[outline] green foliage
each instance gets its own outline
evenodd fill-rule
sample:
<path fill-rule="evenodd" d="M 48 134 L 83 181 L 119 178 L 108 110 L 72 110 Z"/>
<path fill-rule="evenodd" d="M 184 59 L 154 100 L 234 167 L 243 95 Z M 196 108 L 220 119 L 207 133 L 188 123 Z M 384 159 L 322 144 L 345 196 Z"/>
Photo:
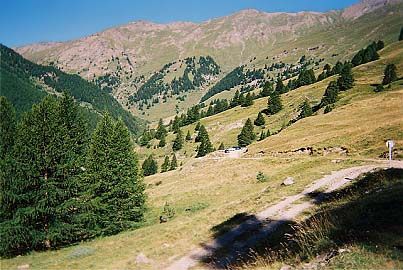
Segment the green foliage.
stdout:
<path fill-rule="evenodd" d="M 0 96 L 0 160 L 4 159 L 6 155 L 10 154 L 12 148 L 14 143 L 16 124 L 16 117 L 15 110 L 12 104 L 8 101 L 6 97 Z"/>
<path fill-rule="evenodd" d="M 225 148 L 225 147 L 224 143 L 221 143 L 218 148 L 218 150 L 224 150 Z"/>
<path fill-rule="evenodd" d="M 300 112 L 299 117 L 300 119 L 311 116 L 313 113 L 312 109 L 308 101 L 306 99 L 303 104 L 300 107 Z"/>
<path fill-rule="evenodd" d="M 297 85 L 298 87 L 311 84 L 315 82 L 316 82 L 315 74 L 314 73 L 313 69 L 303 69 L 299 74 L 297 81 Z"/>
<path fill-rule="evenodd" d="M 164 147 L 166 144 L 166 137 L 164 134 L 163 138 L 162 136 L 159 142 L 158 147 Z"/>
<path fill-rule="evenodd" d="M 341 71 L 340 76 L 337 81 L 338 86 L 340 91 L 344 91 L 352 88 L 353 86 L 354 80 L 352 72 L 352 66 L 350 63 L 346 63 L 343 67 Z"/>
<path fill-rule="evenodd" d="M 244 100 L 241 105 L 243 107 L 248 107 L 252 105 L 253 105 L 253 98 L 252 96 L 248 91 L 247 95 L 246 95 Z"/>
<path fill-rule="evenodd" d="M 175 153 L 172 154 L 172 159 L 171 164 L 169 170 L 171 170 L 169 171 L 174 170 L 178 167 L 177 160 Z"/>
<path fill-rule="evenodd" d="M 75 209 L 79 186 L 79 177 L 87 140 L 86 127 L 77 105 L 70 96 L 65 95 L 58 100 L 50 96 L 45 97 L 42 102 L 33 106 L 31 111 L 25 114 L 18 125 L 14 147 L 10 158 L 4 162 L 1 171 L 0 222 L 2 241 L 0 247 L 0 256 L 11 256 L 23 253 L 32 249 L 54 248 L 83 238 L 84 230 L 77 219 L 77 213 Z"/>
<path fill-rule="evenodd" d="M 162 216 L 167 217 L 165 218 L 172 219 L 175 215 L 175 210 L 174 208 L 170 206 L 168 202 L 165 202 L 162 213 Z"/>
<path fill-rule="evenodd" d="M 168 156 L 165 156 L 165 158 L 163 164 L 161 166 L 161 172 L 165 172 L 169 170 L 170 166 L 170 160 Z"/>
<path fill-rule="evenodd" d="M 90 206 L 90 210 L 86 214 L 92 217 L 90 229 L 96 235 L 110 235 L 132 227 L 143 218 L 145 198 L 144 189 L 144 185 L 139 174 L 138 161 L 133 150 L 133 144 L 131 140 L 129 131 L 121 119 L 116 121 L 106 113 L 98 124 L 92 136 L 87 156 L 84 179 L 88 189 L 83 195 L 83 199 L 87 201 Z M 153 169 L 149 168 L 146 172 L 150 172 Z"/>
<path fill-rule="evenodd" d="M 399 39 L 397 40 L 402 41 L 403 39 L 403 26 L 400 31 Z"/>
<path fill-rule="evenodd" d="M 381 84 L 379 84 L 379 86 L 378 84 L 374 90 L 374 92 L 380 92 L 384 91 L 384 86 Z"/>
<path fill-rule="evenodd" d="M 374 42 L 369 45 L 364 49 L 362 49 L 355 55 L 354 56 L 351 61 L 353 66 L 357 66 L 363 64 L 379 59 L 379 54 L 376 52 L 384 47 L 384 45 L 383 41 L 377 41 L 379 42 Z"/>
<path fill-rule="evenodd" d="M 156 160 L 154 160 L 153 155 L 149 155 L 147 159 L 143 162 L 142 167 L 144 177 L 145 176 L 149 176 L 157 173 L 158 171 L 158 164 Z"/>
<path fill-rule="evenodd" d="M 196 139 L 200 142 L 200 146 L 199 144 L 198 149 L 196 157 L 202 157 L 211 152 L 214 151 L 212 144 L 209 138 L 208 132 L 207 131 L 203 125 L 201 125 L 199 131 L 198 135 Z"/>
<path fill-rule="evenodd" d="M 184 142 L 183 134 L 181 130 L 179 128 L 179 131 L 177 132 L 175 140 L 173 141 L 173 145 L 172 147 L 173 151 L 177 151 L 181 149 L 182 149 Z"/>
<path fill-rule="evenodd" d="M 276 86 L 275 91 L 280 94 L 288 92 L 287 91 L 287 89 L 284 85 L 282 81 L 282 80 L 279 79 L 277 82 Z M 270 93 L 269 94 L 270 96 Z"/>
<path fill-rule="evenodd" d="M 265 120 L 263 115 L 262 112 L 259 112 L 256 119 L 255 118 L 254 124 L 257 126 L 264 126 L 265 124 Z"/>
<path fill-rule="evenodd" d="M 36 79 L 42 81 L 48 87 L 59 93 L 66 92 L 72 96 L 76 101 L 91 104 L 94 111 L 90 115 L 90 119 L 94 126 L 99 117 L 97 114 L 102 112 L 107 111 L 114 117 L 121 117 L 132 133 L 138 134 L 142 127 L 143 123 L 138 119 L 133 117 L 128 111 L 124 110 L 118 102 L 107 92 L 100 89 L 95 85 L 83 79 L 79 76 L 65 73 L 54 67 L 37 65 L 25 59 L 12 50 L 0 44 L 0 53 L 2 57 L 1 64 L 1 78 L 0 91 L 2 95 L 6 96 L 15 107 L 18 115 L 22 112 L 28 110 L 34 104 L 40 101 L 47 93 L 41 90 L 31 79 Z"/>
<path fill-rule="evenodd" d="M 192 139 L 190 132 L 190 130 L 188 130 L 186 137 L 185 136 L 186 141 L 191 141 Z"/>
<path fill-rule="evenodd" d="M 273 92 L 269 97 L 268 102 L 268 106 L 267 110 L 269 114 L 275 114 L 282 110 L 282 106 L 283 108 L 281 101 L 280 96 L 277 92 Z"/>
<path fill-rule="evenodd" d="M 267 177 L 263 172 L 259 171 L 256 176 L 257 181 L 260 182 L 265 182 L 269 179 Z"/>
<path fill-rule="evenodd" d="M 155 138 L 160 140 L 167 135 L 167 131 L 163 123 L 162 119 L 160 119 L 158 125 L 155 135 Z"/>
<path fill-rule="evenodd" d="M 384 72 L 384 77 L 382 83 L 384 85 L 385 85 L 397 80 L 397 77 L 396 68 L 395 64 L 388 64 L 385 69 Z"/>
<path fill-rule="evenodd" d="M 246 146 L 252 143 L 256 138 L 256 136 L 254 132 L 254 128 L 252 124 L 252 121 L 248 118 L 240 133 L 237 138 L 238 140 L 238 145 L 242 147 Z"/>
<path fill-rule="evenodd" d="M 339 87 L 336 81 L 331 81 L 327 87 L 320 103 L 320 107 L 324 107 L 332 104 L 336 102 L 338 97 L 339 89 Z"/>
<path fill-rule="evenodd" d="M 333 106 L 331 105 L 327 105 L 324 110 L 324 114 L 326 114 L 332 111 L 333 110 Z"/>

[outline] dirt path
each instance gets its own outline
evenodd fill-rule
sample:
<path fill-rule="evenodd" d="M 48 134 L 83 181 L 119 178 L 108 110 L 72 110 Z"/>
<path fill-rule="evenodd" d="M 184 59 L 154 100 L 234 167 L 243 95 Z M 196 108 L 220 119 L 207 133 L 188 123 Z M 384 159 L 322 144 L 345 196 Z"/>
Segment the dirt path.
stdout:
<path fill-rule="evenodd" d="M 219 248 L 226 247 L 226 254 L 224 258 L 214 258 L 217 268 L 224 268 L 226 264 L 235 260 L 238 254 L 246 251 L 258 241 L 265 238 L 278 227 L 288 221 L 292 221 L 304 211 L 312 207 L 321 200 L 320 195 L 308 201 L 303 201 L 297 202 L 314 191 L 325 188 L 325 192 L 331 192 L 343 186 L 360 175 L 378 168 L 385 168 L 390 167 L 403 168 L 403 161 L 394 161 L 390 164 L 387 162 L 380 162 L 376 164 L 354 167 L 337 171 L 313 182 L 312 185 L 307 188 L 300 193 L 289 197 L 278 203 L 269 207 L 257 214 L 255 220 L 248 220 L 242 223 L 228 232 L 220 236 L 214 240 L 203 245 L 203 247 L 193 250 L 187 255 L 172 263 L 166 270 L 185 270 L 195 266 L 204 259 L 211 257 Z M 235 240 L 240 236 L 253 230 L 253 234 L 248 238 L 238 242 Z"/>

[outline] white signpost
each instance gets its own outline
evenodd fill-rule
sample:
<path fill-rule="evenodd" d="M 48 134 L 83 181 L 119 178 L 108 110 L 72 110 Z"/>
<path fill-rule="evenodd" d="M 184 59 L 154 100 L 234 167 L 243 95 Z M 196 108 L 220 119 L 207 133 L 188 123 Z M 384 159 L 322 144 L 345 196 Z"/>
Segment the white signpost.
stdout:
<path fill-rule="evenodd" d="M 391 167 L 392 156 L 392 153 L 394 145 L 394 141 L 392 140 L 388 140 L 386 143 L 386 145 L 389 149 L 389 161 Z"/>

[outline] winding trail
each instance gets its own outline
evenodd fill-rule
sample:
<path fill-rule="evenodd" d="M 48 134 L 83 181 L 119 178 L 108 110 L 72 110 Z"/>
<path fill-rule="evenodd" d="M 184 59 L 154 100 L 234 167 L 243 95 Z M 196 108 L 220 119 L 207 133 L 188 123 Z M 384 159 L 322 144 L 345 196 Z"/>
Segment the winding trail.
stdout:
<path fill-rule="evenodd" d="M 192 250 L 189 254 L 179 259 L 166 268 L 166 270 L 186 270 L 198 265 L 198 263 L 212 256 L 219 249 L 225 247 L 227 252 L 223 258 L 214 258 L 214 265 L 220 269 L 224 268 L 227 264 L 236 260 L 239 253 L 246 252 L 256 243 L 260 240 L 265 238 L 273 232 L 281 225 L 294 219 L 305 211 L 321 202 L 322 198 L 320 194 L 308 201 L 301 200 L 313 192 L 324 188 L 326 193 L 331 192 L 347 184 L 362 174 L 373 170 L 391 167 L 398 168 L 403 168 L 403 161 L 392 161 L 391 163 L 378 160 L 376 164 L 353 167 L 337 171 L 323 177 L 315 181 L 307 188 L 300 193 L 289 197 L 275 204 L 256 214 L 256 219 L 252 220 L 247 220 L 228 232 L 209 242 L 202 245 L 202 247 Z M 237 241 L 237 238 L 251 231 L 253 232 L 250 237 L 241 241 Z"/>

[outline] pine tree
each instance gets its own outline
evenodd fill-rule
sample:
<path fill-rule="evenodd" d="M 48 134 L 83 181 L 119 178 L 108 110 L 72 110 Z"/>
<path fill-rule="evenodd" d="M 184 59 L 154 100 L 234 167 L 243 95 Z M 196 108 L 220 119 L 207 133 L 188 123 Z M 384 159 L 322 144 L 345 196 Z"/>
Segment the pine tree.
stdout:
<path fill-rule="evenodd" d="M 266 137 L 266 132 L 265 134 L 264 130 L 262 130 L 260 135 L 259 140 L 260 141 L 264 140 Z"/>
<path fill-rule="evenodd" d="M 165 156 L 165 158 L 163 164 L 161 166 L 161 172 L 165 172 L 169 170 L 170 166 L 170 160 L 168 156 Z"/>
<path fill-rule="evenodd" d="M 196 157 L 202 157 L 211 152 L 214 151 L 211 141 L 210 141 L 208 133 L 204 126 L 202 125 L 199 130 L 198 139 L 199 137 L 200 144 L 198 147 L 197 153 Z"/>
<path fill-rule="evenodd" d="M 270 136 L 271 136 L 270 130 L 267 130 L 266 137 L 266 138 Z"/>
<path fill-rule="evenodd" d="M 78 105 L 69 97 L 65 95 L 59 100 L 51 96 L 46 97 L 38 104 L 33 106 L 31 111 L 24 115 L 17 128 L 15 144 L 12 153 L 13 158 L 4 163 L 1 172 L 1 191 L 0 202 L 1 224 L 0 224 L 2 239 L 0 246 L 0 256 L 8 256 L 20 254 L 31 249 L 38 249 L 51 248 L 76 241 L 82 237 L 83 230 L 77 223 L 75 205 L 79 183 L 78 178 L 86 142 L 86 126 L 79 112 Z"/>
<path fill-rule="evenodd" d="M 167 135 L 167 131 L 163 123 L 163 121 L 164 120 L 160 119 L 158 125 L 155 135 L 155 138 L 159 140 L 160 140 Z"/>
<path fill-rule="evenodd" d="M 250 119 L 248 118 L 244 126 L 241 131 L 241 132 L 238 136 L 238 145 L 242 147 L 246 146 L 252 143 L 253 140 L 256 139 L 256 135 L 254 133 L 254 128 Z"/>
<path fill-rule="evenodd" d="M 173 151 L 177 151 L 181 149 L 182 149 L 184 142 L 183 134 L 181 130 L 179 129 L 177 133 L 177 135 L 174 141 L 173 140 L 173 145 L 172 147 Z"/>
<path fill-rule="evenodd" d="M 403 39 L 403 26 L 400 31 L 399 39 L 397 40 L 402 41 Z"/>
<path fill-rule="evenodd" d="M 206 133 L 208 136 L 206 128 L 205 129 L 204 125 L 200 125 L 199 130 L 198 128 L 198 133 L 195 139 L 195 142 L 201 142 L 202 138 L 206 136 Z"/>
<path fill-rule="evenodd" d="M 0 160 L 4 159 L 6 155 L 10 153 L 14 143 L 16 124 L 16 119 L 15 110 L 12 104 L 4 97 L 0 95 Z"/>
<path fill-rule="evenodd" d="M 174 170 L 176 169 L 178 165 L 177 164 L 177 159 L 175 153 L 172 155 L 172 159 L 171 164 L 169 170 L 172 171 L 170 170 Z"/>
<path fill-rule="evenodd" d="M 261 126 L 265 125 L 265 120 L 263 115 L 262 112 L 259 112 L 257 117 L 254 122 L 255 125 L 257 126 Z"/>
<path fill-rule="evenodd" d="M 267 81 L 266 81 L 261 92 L 260 93 L 260 97 L 268 97 L 271 93 L 273 91 L 273 87 L 272 83 L 271 83 Z"/>
<path fill-rule="evenodd" d="M 395 64 L 388 64 L 385 69 L 384 72 L 384 77 L 382 83 L 384 85 L 385 85 L 397 80 L 397 77 L 396 68 Z"/>
<path fill-rule="evenodd" d="M 91 232 L 95 235 L 110 235 L 132 227 L 143 218 L 145 198 L 144 191 L 144 186 L 142 179 L 139 175 L 138 161 L 134 152 L 132 143 L 129 132 L 122 120 L 115 121 L 106 113 L 98 124 L 92 136 L 87 156 L 86 169 L 84 179 L 89 188 L 84 197 L 91 209 L 88 215 L 92 215 L 91 228 Z"/>
<path fill-rule="evenodd" d="M 166 135 L 163 135 L 160 139 L 158 146 L 159 148 L 160 146 L 160 148 L 165 146 L 166 144 Z"/>
<path fill-rule="evenodd" d="M 157 161 L 154 160 L 153 155 L 149 155 L 147 159 L 144 161 L 142 165 L 143 175 L 146 176 L 152 175 L 157 173 L 158 171 L 158 165 Z"/>
<path fill-rule="evenodd" d="M 180 118 L 176 115 L 172 124 L 172 131 L 175 133 L 177 133 L 180 128 L 181 124 L 181 122 Z"/>
<path fill-rule="evenodd" d="M 253 105 L 253 98 L 251 94 L 249 93 L 251 92 L 248 92 L 244 99 L 242 104 L 240 105 L 243 107 L 247 107 Z"/>
<path fill-rule="evenodd" d="M 225 148 L 225 147 L 224 143 L 221 143 L 218 148 L 218 150 L 224 150 Z"/>
<path fill-rule="evenodd" d="M 300 111 L 301 109 L 299 116 L 300 119 L 311 116 L 313 113 L 312 109 L 308 101 L 306 99 L 303 104 L 300 107 Z"/>
<path fill-rule="evenodd" d="M 188 130 L 187 134 L 185 139 L 187 140 L 185 141 L 191 141 L 192 139 L 190 132 L 190 130 Z"/>
<path fill-rule="evenodd" d="M 338 97 L 339 88 L 337 82 L 335 81 L 331 81 L 327 87 L 323 96 L 320 103 L 320 107 L 324 107 L 328 105 L 330 105 L 336 102 Z"/>
<path fill-rule="evenodd" d="M 199 123 L 198 121 L 195 127 L 195 131 L 199 131 L 199 129 L 201 125 L 200 121 Z"/>
<path fill-rule="evenodd" d="M 281 101 L 280 96 L 276 91 L 269 96 L 268 103 L 268 112 L 271 114 L 275 114 L 282 110 L 282 105 Z"/>
<path fill-rule="evenodd" d="M 352 72 L 352 66 L 350 63 L 346 63 L 341 71 L 339 79 L 337 81 L 338 86 L 340 91 L 344 91 L 352 88 L 353 86 L 354 80 Z"/>
<path fill-rule="evenodd" d="M 281 94 L 287 92 L 286 89 L 286 88 L 283 83 L 281 79 L 278 79 L 276 86 L 275 91 L 276 92 L 279 94 Z"/>

